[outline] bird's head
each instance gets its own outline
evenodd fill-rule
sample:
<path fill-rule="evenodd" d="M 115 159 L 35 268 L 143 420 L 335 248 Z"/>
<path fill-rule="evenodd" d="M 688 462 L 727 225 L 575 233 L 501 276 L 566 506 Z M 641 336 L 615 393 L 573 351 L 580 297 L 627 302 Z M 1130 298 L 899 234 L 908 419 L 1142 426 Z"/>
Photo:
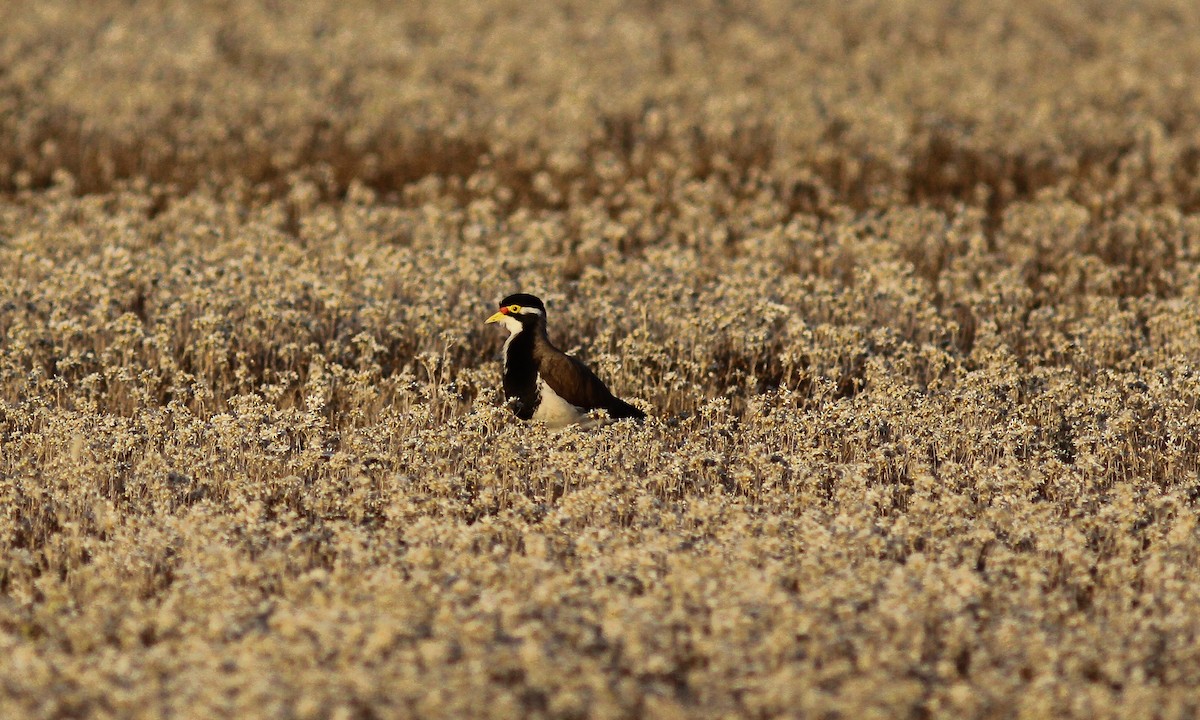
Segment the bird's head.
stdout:
<path fill-rule="evenodd" d="M 535 296 L 525 293 L 517 293 L 505 297 L 499 304 L 499 310 L 487 319 L 486 323 L 502 323 L 511 334 L 515 334 L 528 327 L 536 327 L 540 322 L 544 324 L 546 315 L 545 306 L 541 300 Z"/>

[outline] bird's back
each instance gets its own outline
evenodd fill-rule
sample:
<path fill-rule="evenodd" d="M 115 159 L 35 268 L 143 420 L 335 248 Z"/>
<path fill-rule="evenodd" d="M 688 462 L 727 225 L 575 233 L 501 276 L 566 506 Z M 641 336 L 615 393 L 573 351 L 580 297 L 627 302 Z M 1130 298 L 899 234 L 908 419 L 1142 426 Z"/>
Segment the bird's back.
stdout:
<path fill-rule="evenodd" d="M 534 354 L 538 361 L 538 370 L 542 379 L 557 395 L 585 412 L 603 408 L 613 419 L 632 418 L 642 419 L 646 416 L 643 412 L 614 396 L 602 380 L 582 362 L 553 346 L 544 336 L 534 347 Z"/>

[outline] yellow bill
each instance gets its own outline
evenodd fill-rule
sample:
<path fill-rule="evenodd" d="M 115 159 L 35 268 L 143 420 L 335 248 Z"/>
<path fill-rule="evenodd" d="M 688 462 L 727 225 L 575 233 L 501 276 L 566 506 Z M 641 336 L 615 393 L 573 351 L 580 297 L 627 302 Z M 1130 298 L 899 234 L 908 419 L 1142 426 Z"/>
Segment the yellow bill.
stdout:
<path fill-rule="evenodd" d="M 507 314 L 507 308 L 502 308 L 501 310 L 495 313 L 488 318 L 485 322 L 485 324 L 495 323 L 501 321 L 504 315 Z"/>

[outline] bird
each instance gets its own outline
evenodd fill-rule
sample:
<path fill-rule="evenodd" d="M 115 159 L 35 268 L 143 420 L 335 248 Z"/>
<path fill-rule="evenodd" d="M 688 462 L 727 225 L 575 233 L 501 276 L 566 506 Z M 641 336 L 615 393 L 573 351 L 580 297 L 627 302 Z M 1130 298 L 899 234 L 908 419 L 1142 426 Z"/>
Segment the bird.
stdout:
<path fill-rule="evenodd" d="M 631 418 L 640 421 L 646 417 L 643 411 L 614 396 L 605 384 L 581 361 L 563 352 L 552 344 L 547 333 L 546 309 L 542 300 L 532 294 L 519 293 L 506 296 L 499 304 L 499 308 L 484 324 L 501 323 L 510 333 L 503 346 L 503 389 L 507 400 L 516 416 L 523 420 L 539 421 L 551 429 L 560 429 L 582 422 L 589 426 L 590 412 L 602 408 L 612 420 Z"/>

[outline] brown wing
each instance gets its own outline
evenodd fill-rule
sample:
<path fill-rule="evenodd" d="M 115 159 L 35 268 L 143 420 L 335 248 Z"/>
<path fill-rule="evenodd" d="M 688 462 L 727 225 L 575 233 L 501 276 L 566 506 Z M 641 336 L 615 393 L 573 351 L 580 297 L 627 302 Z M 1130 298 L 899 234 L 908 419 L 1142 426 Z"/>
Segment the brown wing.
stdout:
<path fill-rule="evenodd" d="M 583 363 L 552 347 L 542 346 L 539 350 L 539 372 L 543 381 L 557 394 L 569 403 L 584 410 L 609 407 L 615 399 L 603 382 Z"/>

